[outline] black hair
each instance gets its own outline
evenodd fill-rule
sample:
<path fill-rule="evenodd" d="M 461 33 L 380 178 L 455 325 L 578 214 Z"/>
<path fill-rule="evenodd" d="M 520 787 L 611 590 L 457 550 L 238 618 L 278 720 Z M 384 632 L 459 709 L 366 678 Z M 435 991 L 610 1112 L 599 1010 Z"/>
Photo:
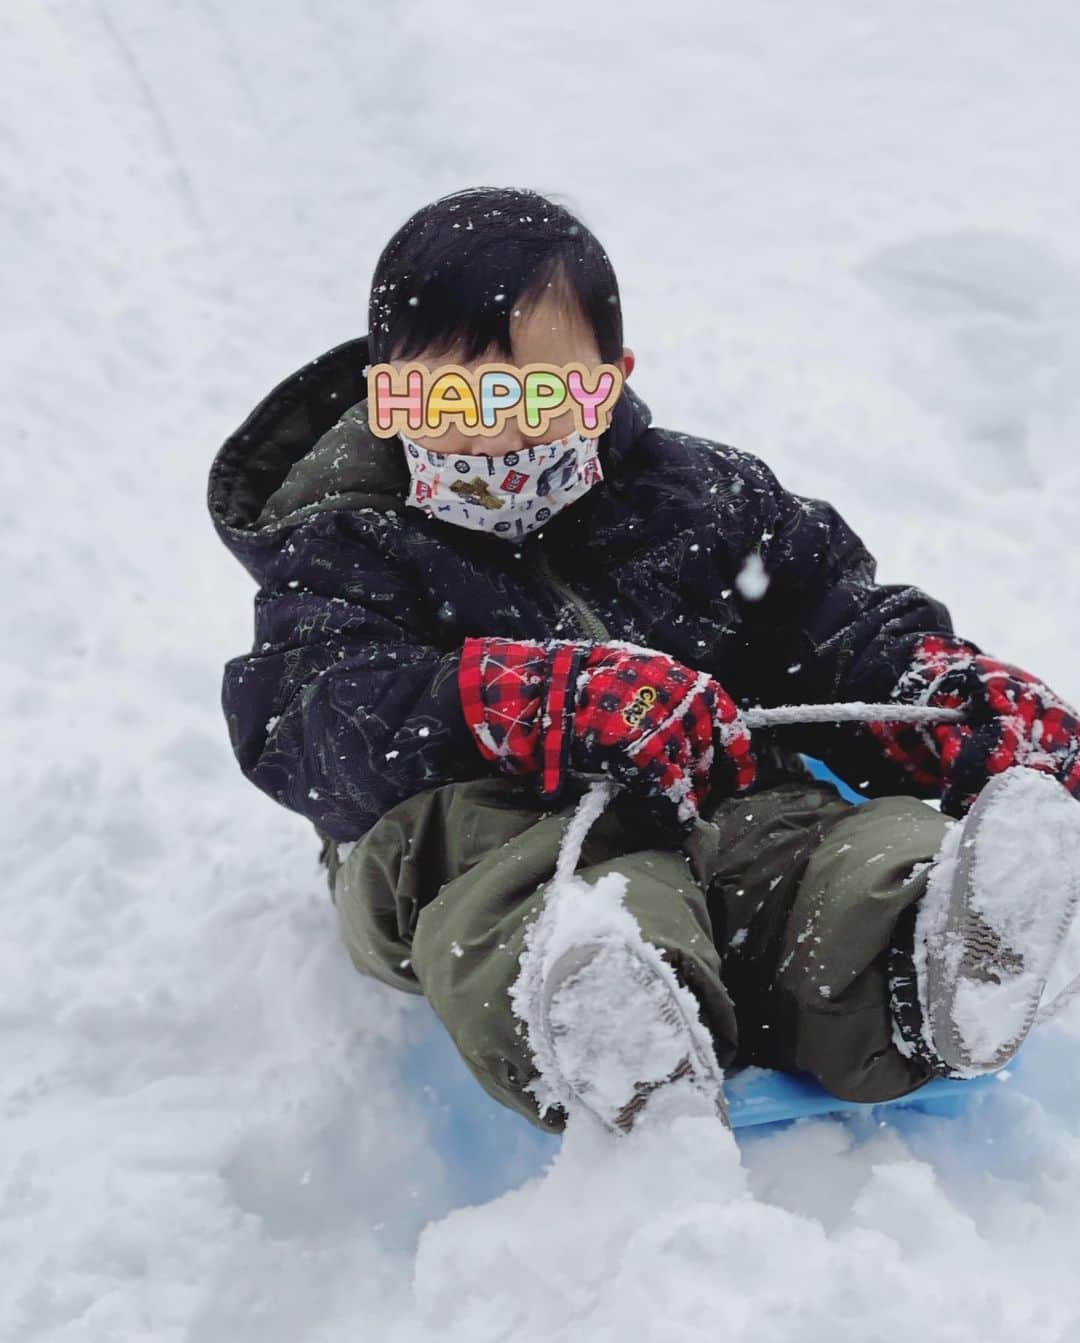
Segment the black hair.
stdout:
<path fill-rule="evenodd" d="M 616 363 L 623 353 L 622 311 L 616 277 L 609 259 L 593 234 L 567 208 L 529 189 L 473 187 L 444 196 L 414 213 L 389 240 L 376 263 L 369 303 L 369 362 L 410 359 L 427 350 L 459 349 L 462 360 L 469 363 L 493 349 L 505 359 L 513 358 L 508 322 L 515 307 L 530 307 L 549 286 L 564 303 L 575 298 L 595 335 L 602 362 Z"/>

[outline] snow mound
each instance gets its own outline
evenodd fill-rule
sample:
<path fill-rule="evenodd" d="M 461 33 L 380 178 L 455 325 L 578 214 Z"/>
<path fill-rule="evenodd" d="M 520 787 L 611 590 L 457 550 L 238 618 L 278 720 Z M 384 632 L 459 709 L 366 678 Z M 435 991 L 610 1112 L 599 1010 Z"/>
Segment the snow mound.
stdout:
<path fill-rule="evenodd" d="M 1080 1143 L 1073 1125 L 1068 1138 L 1026 1097 L 1003 1097 L 960 1121 L 908 1120 L 908 1129 L 812 1121 L 743 1145 L 742 1153 L 715 1120 L 686 1117 L 615 1140 L 572 1118 L 560 1150 L 546 1174 L 483 1208 L 462 1210 L 424 1230 L 417 1253 L 415 1283 L 417 1322 L 446 1339 L 581 1340 L 677 1340 L 708 1330 L 723 1338 L 784 1343 L 793 1338 L 849 1343 L 915 1337 L 959 1343 L 997 1343 L 1017 1337 L 1059 1341 L 1080 1321 L 1080 1291 L 1055 1266 L 1074 1235 L 1071 1201 L 1080 1186 Z"/>

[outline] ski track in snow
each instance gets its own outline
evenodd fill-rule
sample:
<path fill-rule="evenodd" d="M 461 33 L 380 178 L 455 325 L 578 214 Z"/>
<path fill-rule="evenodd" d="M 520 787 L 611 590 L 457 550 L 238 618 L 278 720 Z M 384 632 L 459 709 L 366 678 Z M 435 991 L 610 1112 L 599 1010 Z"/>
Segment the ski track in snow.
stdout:
<path fill-rule="evenodd" d="M 476 53 L 476 70 L 447 75 L 448 15 L 432 0 L 397 10 L 345 0 L 152 6 L 129 0 L 14 0 L 0 15 L 0 236 L 5 266 L 3 511 L 7 802 L 2 815 L 0 1337 L 7 1340 L 301 1343 L 307 1340 L 681 1340 L 706 1330 L 730 1341 L 1080 1339 L 1076 1212 L 1080 1197 L 1080 1004 L 1032 1039 L 1013 1081 L 960 1121 L 905 1115 L 888 1125 L 818 1121 L 742 1144 L 694 1118 L 616 1146 L 573 1125 L 561 1146 L 489 1101 L 465 1072 L 426 1005 L 356 976 L 339 945 L 311 828 L 246 785 L 232 759 L 217 700 L 222 663 L 249 646 L 252 585 L 214 537 L 202 503 L 212 452 L 273 384 L 308 358 L 365 329 L 366 287 L 379 249 L 411 209 L 470 182 L 521 183 L 564 196 L 607 245 L 621 280 L 634 379 L 658 423 L 728 441 L 762 455 L 792 489 L 832 499 L 877 555 L 883 581 L 914 580 L 949 604 L 959 631 L 1080 702 L 1076 525 L 1080 488 L 1080 305 L 1075 63 L 1080 17 L 1061 0 L 1010 17 L 968 0 L 878 13 L 840 2 L 813 18 L 791 0 L 727 9 L 601 4 L 573 17 L 574 42 L 544 42 L 534 14 L 474 1 L 453 8 Z M 557 2 L 545 31 L 571 27 L 570 9 Z"/>

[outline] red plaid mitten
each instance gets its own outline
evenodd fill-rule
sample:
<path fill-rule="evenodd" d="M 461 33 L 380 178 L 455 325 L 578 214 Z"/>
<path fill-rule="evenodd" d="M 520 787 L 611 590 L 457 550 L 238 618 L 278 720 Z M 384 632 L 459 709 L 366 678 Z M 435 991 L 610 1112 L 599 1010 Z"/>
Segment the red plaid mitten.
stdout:
<path fill-rule="evenodd" d="M 1036 677 L 1018 667 L 988 658 L 966 641 L 928 634 L 917 643 L 912 664 L 898 683 L 894 696 L 901 703 L 961 708 L 964 720 L 923 725 L 879 723 L 867 725 L 888 756 L 908 772 L 915 784 L 941 792 L 943 813 L 959 818 L 965 814 L 990 776 L 1016 764 L 1054 774 L 1074 795 L 1080 797 L 1080 720 L 1074 710 Z"/>
<path fill-rule="evenodd" d="M 459 684 L 464 715 L 482 754 L 510 773 L 539 774 L 541 795 L 555 798 L 568 771 L 605 772 L 628 789 L 652 799 L 657 819 L 691 826 L 719 768 L 732 792 L 750 788 L 756 771 L 749 733 L 732 699 L 711 677 L 687 668 L 664 654 L 625 645 L 544 644 L 484 638 L 465 640 L 460 661 Z"/>

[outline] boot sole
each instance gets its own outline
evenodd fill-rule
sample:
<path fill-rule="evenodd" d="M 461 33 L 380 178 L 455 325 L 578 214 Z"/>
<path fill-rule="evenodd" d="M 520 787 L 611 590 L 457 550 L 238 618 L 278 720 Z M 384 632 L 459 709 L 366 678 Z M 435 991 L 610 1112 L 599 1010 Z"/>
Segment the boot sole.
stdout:
<path fill-rule="evenodd" d="M 628 993 L 645 990 L 650 986 L 661 986 L 659 1010 L 646 991 L 641 993 L 643 1010 L 657 1013 L 665 1025 L 677 1031 L 684 1049 L 680 1060 L 667 1076 L 647 1082 L 636 1082 L 629 1088 L 626 1101 L 613 1115 L 599 1106 L 587 1085 L 579 1085 L 564 1074 L 560 1074 L 561 1085 L 573 1099 L 612 1132 L 627 1134 L 644 1110 L 659 1103 L 661 1095 L 683 1081 L 689 1081 L 697 1092 L 711 1103 L 712 1109 L 725 1126 L 730 1128 L 723 1088 L 723 1074 L 714 1057 L 699 1042 L 695 1025 L 690 1022 L 682 1005 L 661 973 L 646 961 L 630 943 L 621 938 L 579 944 L 564 952 L 548 971 L 542 993 L 540 1020 L 550 1058 L 558 1058 L 558 1033 L 552 1022 L 552 1007 L 555 996 L 569 980 L 587 970 L 600 951 L 620 946 L 628 953 L 633 970 L 625 987 Z"/>
<path fill-rule="evenodd" d="M 1034 1024 L 1045 985 L 1073 919 L 1080 896 L 1080 870 L 1072 854 L 1080 855 L 1080 804 L 1051 776 L 1026 769 L 1018 783 L 1017 766 L 991 778 L 965 817 L 944 923 L 927 946 L 926 1002 L 934 1049 L 953 1075 L 970 1076 L 997 1071 L 1015 1054 Z M 1010 890 L 993 888 L 994 858 L 1008 857 L 1007 843 L 990 824 L 999 810 L 1021 803 L 1026 809 L 1041 786 L 1045 793 L 1045 806 L 1059 809 L 1057 822 L 1072 839 L 1071 850 L 1063 853 L 1059 869 L 1040 891 L 1041 899 L 1025 907 L 1026 924 L 1018 929 L 1015 908 L 1008 910 Z M 980 879 L 980 859 L 989 866 Z M 1033 784 L 1032 776 L 1046 783 Z"/>

